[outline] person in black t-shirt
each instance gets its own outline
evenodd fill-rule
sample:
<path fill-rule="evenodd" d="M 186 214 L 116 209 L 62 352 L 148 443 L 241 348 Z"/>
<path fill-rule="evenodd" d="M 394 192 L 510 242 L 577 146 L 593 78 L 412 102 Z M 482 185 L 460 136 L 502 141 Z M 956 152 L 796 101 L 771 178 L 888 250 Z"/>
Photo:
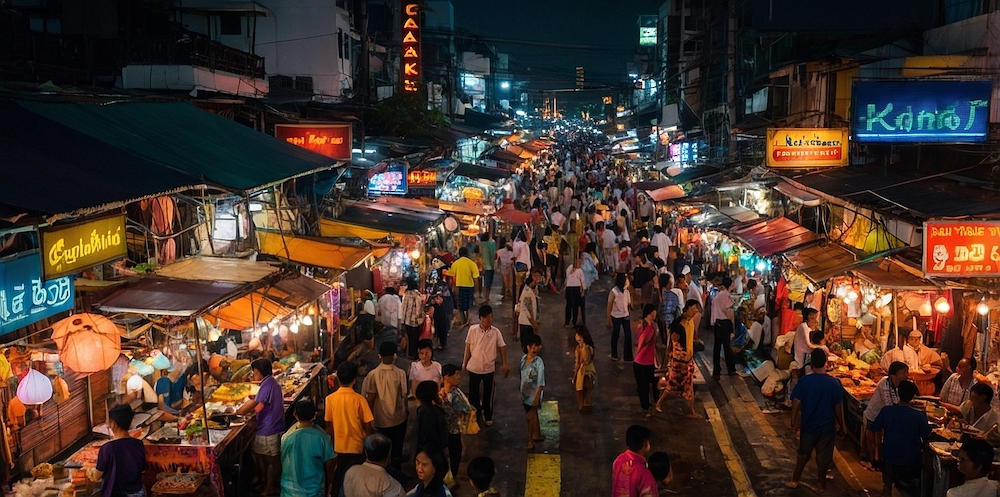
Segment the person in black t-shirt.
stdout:
<path fill-rule="evenodd" d="M 114 438 L 100 447 L 94 475 L 98 479 L 103 477 L 101 497 L 145 497 L 146 493 L 141 480 L 146 463 L 145 449 L 141 440 L 131 437 L 128 431 L 135 413 L 129 405 L 117 405 L 108 412 L 109 425 Z"/>

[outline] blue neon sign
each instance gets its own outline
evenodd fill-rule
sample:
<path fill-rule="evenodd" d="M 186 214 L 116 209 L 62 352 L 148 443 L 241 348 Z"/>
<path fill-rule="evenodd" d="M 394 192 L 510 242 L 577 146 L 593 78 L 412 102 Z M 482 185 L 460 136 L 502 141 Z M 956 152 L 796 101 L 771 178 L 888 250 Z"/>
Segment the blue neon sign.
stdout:
<path fill-rule="evenodd" d="M 858 142 L 933 143 L 984 142 L 987 138 L 990 113 L 989 109 L 992 83 L 988 81 L 867 81 L 856 83 L 853 90 L 852 128 L 854 137 Z"/>
<path fill-rule="evenodd" d="M 23 254 L 0 263 L 0 334 L 4 334 L 29 325 L 58 313 L 71 310 L 74 303 L 74 283 L 72 277 L 67 276 L 48 281 L 42 280 L 42 267 L 40 257 L 36 251 L 28 254 Z"/>

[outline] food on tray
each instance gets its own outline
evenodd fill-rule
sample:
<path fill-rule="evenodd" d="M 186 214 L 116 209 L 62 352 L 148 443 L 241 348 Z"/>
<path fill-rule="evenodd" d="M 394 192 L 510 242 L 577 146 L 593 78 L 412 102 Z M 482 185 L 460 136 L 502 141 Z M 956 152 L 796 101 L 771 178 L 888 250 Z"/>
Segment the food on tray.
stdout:
<path fill-rule="evenodd" d="M 204 480 L 205 475 L 197 473 L 178 473 L 163 478 L 156 482 L 151 489 L 152 493 L 183 495 L 191 494 L 195 492 Z"/>
<path fill-rule="evenodd" d="M 52 478 L 53 474 L 53 466 L 48 463 L 42 463 L 31 469 L 31 474 L 34 478 L 39 479 L 48 478 Z"/>
<path fill-rule="evenodd" d="M 108 440 L 100 440 L 89 444 L 82 448 L 69 458 L 66 463 L 66 467 L 74 467 L 78 468 L 83 467 L 95 467 L 97 460 L 100 447 Z"/>
<path fill-rule="evenodd" d="M 256 394 L 259 390 L 259 386 L 248 383 L 225 383 L 218 387 L 212 395 L 211 399 L 215 401 L 224 402 L 241 402 L 250 396 Z"/>

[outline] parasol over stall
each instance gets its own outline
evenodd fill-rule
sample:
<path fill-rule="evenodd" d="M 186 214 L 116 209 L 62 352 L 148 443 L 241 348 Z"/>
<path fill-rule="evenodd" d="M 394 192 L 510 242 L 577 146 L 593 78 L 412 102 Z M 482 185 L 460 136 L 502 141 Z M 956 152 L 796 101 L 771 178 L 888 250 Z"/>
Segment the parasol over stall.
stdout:
<path fill-rule="evenodd" d="M 84 313 L 70 316 L 53 325 L 52 341 L 54 340 L 60 352 L 60 356 L 64 365 L 77 373 L 88 374 L 106 370 L 114 364 L 120 354 L 120 346 L 119 329 L 111 320 L 99 315 Z"/>
<path fill-rule="evenodd" d="M 526 212 L 515 209 L 508 205 L 506 205 L 495 212 L 495 216 L 510 224 L 529 224 L 531 221 L 531 213 Z"/>

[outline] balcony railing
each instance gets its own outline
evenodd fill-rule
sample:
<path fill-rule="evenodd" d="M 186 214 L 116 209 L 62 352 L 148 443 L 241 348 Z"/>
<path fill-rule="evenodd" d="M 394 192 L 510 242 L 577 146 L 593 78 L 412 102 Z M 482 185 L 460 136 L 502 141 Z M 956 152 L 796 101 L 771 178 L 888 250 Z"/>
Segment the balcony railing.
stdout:
<path fill-rule="evenodd" d="M 213 71 L 222 71 L 263 80 L 265 76 L 264 58 L 256 55 L 233 48 L 204 37 L 191 37 L 187 36 L 179 39 L 163 40 L 143 40 L 131 42 L 128 49 L 127 63 L 133 64 L 189 65 L 206 68 Z"/>

